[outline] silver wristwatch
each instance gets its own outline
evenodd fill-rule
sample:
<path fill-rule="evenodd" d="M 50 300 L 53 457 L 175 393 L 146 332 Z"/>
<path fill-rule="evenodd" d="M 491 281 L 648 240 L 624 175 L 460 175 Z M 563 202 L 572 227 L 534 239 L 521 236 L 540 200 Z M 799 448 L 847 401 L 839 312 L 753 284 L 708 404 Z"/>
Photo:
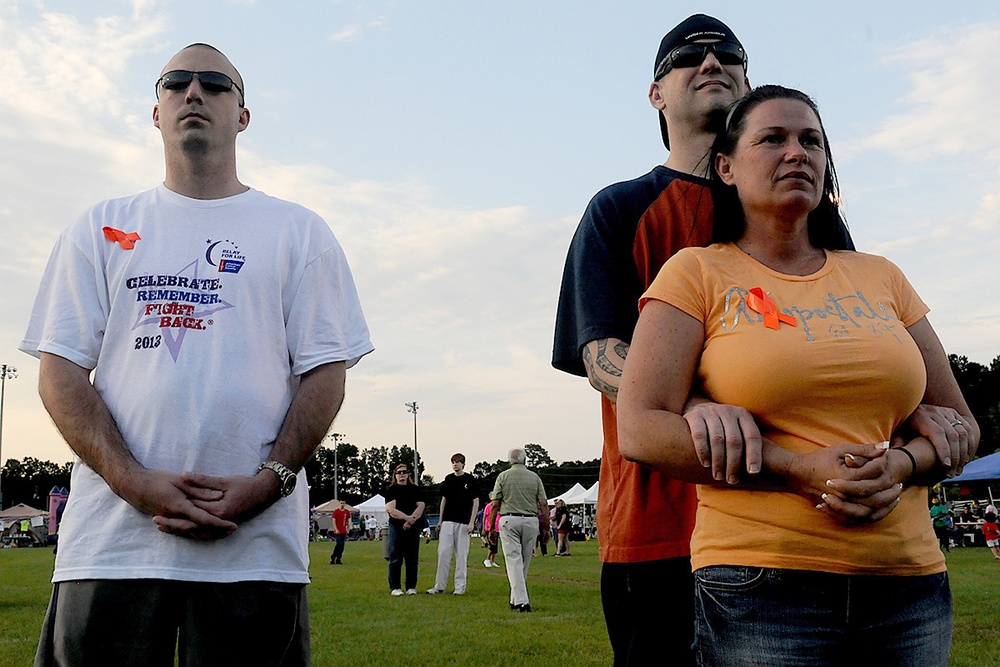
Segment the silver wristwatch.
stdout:
<path fill-rule="evenodd" d="M 280 497 L 288 497 L 295 489 L 297 478 L 296 474 L 286 466 L 276 461 L 269 460 L 260 464 L 258 468 L 258 473 L 265 469 L 271 470 L 279 477 L 281 484 Z"/>

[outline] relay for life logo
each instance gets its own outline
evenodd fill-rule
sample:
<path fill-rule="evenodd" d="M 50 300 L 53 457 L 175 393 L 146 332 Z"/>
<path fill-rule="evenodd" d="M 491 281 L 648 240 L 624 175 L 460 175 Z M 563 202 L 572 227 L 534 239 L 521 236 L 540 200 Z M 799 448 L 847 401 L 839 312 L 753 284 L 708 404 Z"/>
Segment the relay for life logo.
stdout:
<path fill-rule="evenodd" d="M 209 245 L 205 255 L 208 264 L 217 268 L 218 272 L 223 273 L 238 273 L 245 262 L 245 257 L 239 250 L 235 243 L 227 239 L 223 241 L 214 241 L 209 240 Z"/>

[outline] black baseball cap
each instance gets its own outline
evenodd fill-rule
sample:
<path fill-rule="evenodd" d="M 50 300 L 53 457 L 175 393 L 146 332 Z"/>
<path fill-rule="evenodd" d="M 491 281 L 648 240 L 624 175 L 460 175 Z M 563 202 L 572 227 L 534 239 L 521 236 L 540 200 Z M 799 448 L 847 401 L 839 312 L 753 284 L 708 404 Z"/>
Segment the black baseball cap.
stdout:
<path fill-rule="evenodd" d="M 695 14 L 681 22 L 663 37 L 658 50 L 653 70 L 655 77 L 663 60 L 677 47 L 696 42 L 700 40 L 713 39 L 720 41 L 733 42 L 743 47 L 739 40 L 728 26 L 716 18 L 703 14 Z M 669 141 L 666 120 L 661 112 L 657 111 L 663 143 L 669 150 Z"/>

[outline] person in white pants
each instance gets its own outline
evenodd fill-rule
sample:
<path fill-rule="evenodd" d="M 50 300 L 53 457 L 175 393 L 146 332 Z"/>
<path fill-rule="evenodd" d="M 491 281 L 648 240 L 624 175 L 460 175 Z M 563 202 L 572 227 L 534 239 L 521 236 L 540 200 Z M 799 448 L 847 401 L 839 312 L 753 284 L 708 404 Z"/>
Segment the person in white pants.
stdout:
<path fill-rule="evenodd" d="M 532 551 L 540 530 L 546 535 L 549 530 L 547 498 L 539 475 L 526 469 L 526 454 L 522 448 L 511 449 L 508 456 L 511 467 L 499 474 L 491 496 L 493 509 L 500 512 L 500 534 L 505 560 L 506 570 L 511 591 L 509 603 L 511 609 L 520 612 L 531 612 L 526 584 Z M 540 525 L 539 516 L 543 517 Z"/>
<path fill-rule="evenodd" d="M 470 544 L 470 534 L 474 529 L 474 522 L 479 506 L 478 487 L 473 476 L 464 472 L 466 458 L 462 453 L 456 453 L 451 458 L 452 467 L 454 472 L 446 477 L 442 485 L 442 495 L 437 529 L 439 534 L 437 574 L 434 587 L 428 590 L 427 594 L 438 594 L 446 590 L 453 553 L 455 557 L 454 594 L 461 595 L 465 593 L 467 580 L 467 561 Z"/>

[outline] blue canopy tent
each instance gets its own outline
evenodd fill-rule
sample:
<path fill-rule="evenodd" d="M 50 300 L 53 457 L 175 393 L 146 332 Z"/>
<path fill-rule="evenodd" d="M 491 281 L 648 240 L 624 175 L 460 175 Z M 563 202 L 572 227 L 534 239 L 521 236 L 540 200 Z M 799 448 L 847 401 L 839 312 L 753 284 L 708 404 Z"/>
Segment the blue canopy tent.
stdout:
<path fill-rule="evenodd" d="M 969 463 L 965 468 L 962 474 L 950 479 L 943 480 L 941 484 L 967 484 L 975 482 L 987 482 L 995 480 L 1000 480 L 1000 452 L 997 452 L 977 459 Z M 993 500 L 992 491 L 988 489 L 990 497 L 991 503 L 995 505 L 995 501 Z"/>
<path fill-rule="evenodd" d="M 966 483 L 974 481 L 983 481 L 996 480 L 1000 479 L 1000 451 L 987 456 L 979 458 L 969 463 L 965 468 L 962 474 L 953 478 L 941 481 L 944 484 L 953 484 Z"/>

